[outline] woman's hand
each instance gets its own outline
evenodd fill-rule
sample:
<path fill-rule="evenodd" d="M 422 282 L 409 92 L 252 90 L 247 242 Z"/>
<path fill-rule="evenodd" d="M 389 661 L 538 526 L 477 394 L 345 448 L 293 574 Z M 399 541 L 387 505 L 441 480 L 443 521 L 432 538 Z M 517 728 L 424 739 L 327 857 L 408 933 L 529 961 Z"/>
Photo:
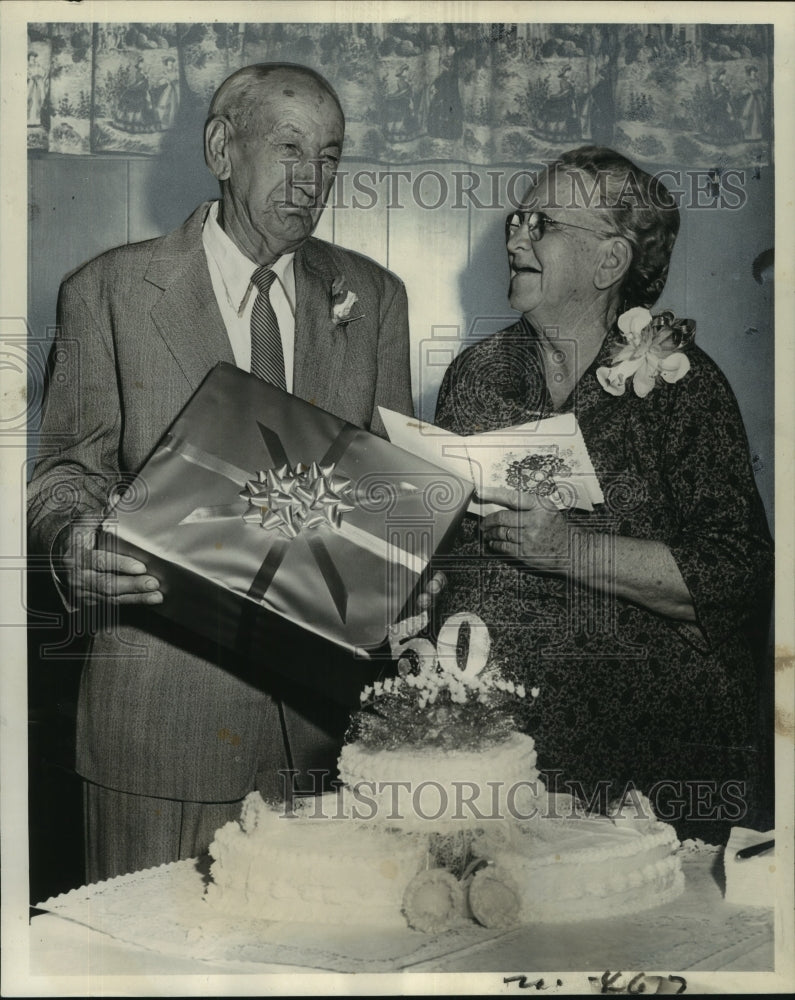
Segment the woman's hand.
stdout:
<path fill-rule="evenodd" d="M 567 576 L 581 585 L 640 605 L 667 617 L 692 623 L 697 621 L 691 595 L 669 547 L 661 541 L 635 538 L 594 531 L 580 524 L 574 529 L 559 511 L 534 495 L 496 487 L 478 494 L 481 501 L 503 505 L 509 509 L 483 517 L 481 531 L 492 551 L 504 556 L 521 560 L 534 570 Z"/>
<path fill-rule="evenodd" d="M 496 503 L 509 509 L 488 515 L 482 519 L 481 532 L 491 551 L 511 558 L 520 559 L 536 570 L 550 572 L 566 572 L 570 562 L 568 525 L 564 517 L 549 501 L 545 502 L 533 494 L 502 488 L 492 488 L 478 492 L 478 499 L 486 503 Z"/>

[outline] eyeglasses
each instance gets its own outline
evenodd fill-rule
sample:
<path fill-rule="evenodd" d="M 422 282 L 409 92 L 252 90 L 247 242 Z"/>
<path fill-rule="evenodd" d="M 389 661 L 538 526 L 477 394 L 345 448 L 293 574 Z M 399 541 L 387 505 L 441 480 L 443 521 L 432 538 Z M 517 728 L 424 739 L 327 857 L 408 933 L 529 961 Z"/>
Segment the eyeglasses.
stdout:
<path fill-rule="evenodd" d="M 505 223 L 505 236 L 506 242 L 515 235 L 526 224 L 530 239 L 534 242 L 539 242 L 543 237 L 548 227 L 567 227 L 595 233 L 605 237 L 613 236 L 617 234 L 590 228 L 552 219 L 542 212 L 536 211 L 529 212 L 525 211 L 517 211 L 507 215 Z"/>

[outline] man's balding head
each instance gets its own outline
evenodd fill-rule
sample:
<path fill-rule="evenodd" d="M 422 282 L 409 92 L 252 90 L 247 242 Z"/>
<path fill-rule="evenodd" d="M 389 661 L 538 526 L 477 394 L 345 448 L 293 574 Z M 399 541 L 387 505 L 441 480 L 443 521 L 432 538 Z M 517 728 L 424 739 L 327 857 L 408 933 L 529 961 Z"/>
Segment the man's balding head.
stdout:
<path fill-rule="evenodd" d="M 244 132 L 250 129 L 264 103 L 271 103 L 283 98 L 290 99 L 300 93 L 316 101 L 320 107 L 329 100 L 334 104 L 344 127 L 344 113 L 335 91 L 326 79 L 311 68 L 289 63 L 262 63 L 244 67 L 227 77 L 217 89 L 211 101 L 207 119 L 208 123 L 215 117 L 222 116 L 230 120 L 236 128 Z"/>
<path fill-rule="evenodd" d="M 236 72 L 223 82 L 213 97 L 205 130 L 205 160 L 221 187 L 220 223 L 228 235 L 251 260 L 268 265 L 283 254 L 295 251 L 311 234 L 317 224 L 335 176 L 344 138 L 344 117 L 338 99 L 329 83 L 313 70 L 303 66 L 270 63 L 248 66 Z"/>

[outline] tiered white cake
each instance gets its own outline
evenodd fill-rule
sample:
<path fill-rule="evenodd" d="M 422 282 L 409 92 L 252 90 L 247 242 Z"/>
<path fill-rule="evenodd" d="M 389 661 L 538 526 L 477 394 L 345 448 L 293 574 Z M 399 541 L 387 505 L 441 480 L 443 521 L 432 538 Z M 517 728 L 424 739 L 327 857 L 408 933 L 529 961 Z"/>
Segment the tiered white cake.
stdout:
<path fill-rule="evenodd" d="M 269 920 L 412 927 L 433 932 L 473 919 L 491 928 L 536 922 L 567 922 L 636 912 L 670 901 L 685 888 L 674 830 L 654 817 L 648 801 L 637 794 L 608 816 L 584 815 L 568 796 L 548 795 L 538 775 L 533 738 L 516 731 L 511 708 L 528 697 L 524 687 L 488 659 L 489 647 L 485 626 L 474 616 L 457 616 L 441 631 L 438 649 L 425 640 L 413 641 L 396 677 L 364 690 L 355 739 L 343 748 L 338 767 L 343 786 L 337 793 L 306 801 L 296 811 L 267 806 L 255 792 L 246 799 L 241 818 L 218 831 L 210 850 L 214 860 L 206 899 L 215 910 Z M 466 663 L 457 663 L 458 631 L 465 622 L 471 629 Z"/>

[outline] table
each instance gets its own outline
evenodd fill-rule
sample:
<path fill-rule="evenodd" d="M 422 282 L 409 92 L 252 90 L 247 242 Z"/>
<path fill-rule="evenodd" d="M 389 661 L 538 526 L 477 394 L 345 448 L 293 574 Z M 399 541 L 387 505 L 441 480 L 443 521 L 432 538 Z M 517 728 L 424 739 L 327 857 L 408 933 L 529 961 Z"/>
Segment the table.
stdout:
<path fill-rule="evenodd" d="M 433 937 L 413 931 L 285 925 L 261 922 L 235 924 L 202 911 L 207 867 L 196 861 L 179 862 L 68 893 L 42 904 L 48 911 L 30 920 L 30 975 L 80 975 L 239 974 L 303 972 L 360 972 L 489 973 L 620 969 L 686 971 L 773 971 L 773 909 L 729 904 L 722 899 L 722 858 L 715 848 L 683 855 L 686 890 L 677 900 L 635 916 L 567 925 L 531 925 L 503 932 L 472 925 Z M 130 912 L 144 916 L 137 928 L 130 925 Z M 223 920 L 229 935 L 218 935 L 219 920 Z"/>

